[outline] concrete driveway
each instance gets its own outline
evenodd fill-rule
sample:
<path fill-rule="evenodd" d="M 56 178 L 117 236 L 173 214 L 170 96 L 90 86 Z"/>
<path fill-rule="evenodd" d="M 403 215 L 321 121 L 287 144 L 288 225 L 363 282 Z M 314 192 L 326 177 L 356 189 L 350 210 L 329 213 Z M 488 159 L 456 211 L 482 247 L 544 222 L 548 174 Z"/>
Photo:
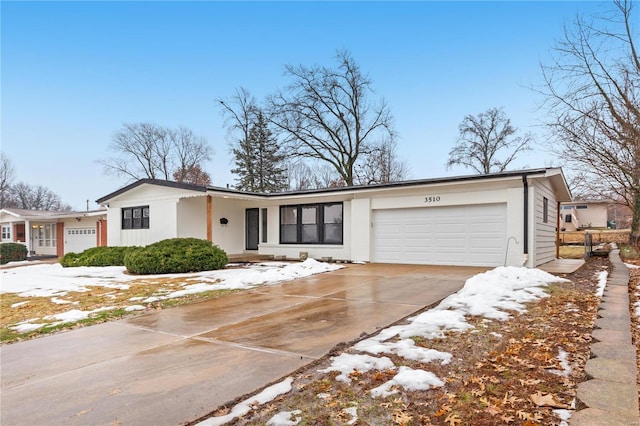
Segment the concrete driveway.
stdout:
<path fill-rule="evenodd" d="M 352 340 L 364 333 L 369 334 L 445 297 L 461 288 L 467 278 L 487 268 L 474 268 L 371 264 L 349 266 L 341 270 L 225 296 L 218 299 L 146 314 L 123 320 L 96 325 L 38 339 L 0 347 L 1 409 L 0 425 L 177 425 L 199 418 L 224 403 L 256 390 L 323 356 L 338 343 Z"/>

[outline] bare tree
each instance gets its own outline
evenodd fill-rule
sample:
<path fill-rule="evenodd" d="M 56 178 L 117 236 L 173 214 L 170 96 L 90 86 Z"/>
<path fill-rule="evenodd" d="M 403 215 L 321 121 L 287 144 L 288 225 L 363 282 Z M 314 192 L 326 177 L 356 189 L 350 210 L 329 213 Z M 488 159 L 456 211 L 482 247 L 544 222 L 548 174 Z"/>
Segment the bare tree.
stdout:
<path fill-rule="evenodd" d="M 328 163 L 334 168 L 346 185 L 354 185 L 354 169 L 360 156 L 368 153 L 375 144 L 381 140 L 394 138 L 391 113 L 383 99 L 374 105 L 368 99 L 373 93 L 371 80 L 361 71 L 359 66 L 348 52 L 340 50 L 337 54 L 338 65 L 337 69 L 324 67 L 286 66 L 286 73 L 293 81 L 285 89 L 268 98 L 268 102 L 271 120 L 283 134 L 291 155 L 319 160 Z"/>
<path fill-rule="evenodd" d="M 190 129 L 184 127 L 180 127 L 176 130 L 170 130 L 169 132 L 172 143 L 175 156 L 174 179 L 177 173 L 180 177 L 179 182 L 185 182 L 204 185 L 209 185 L 211 181 L 209 174 L 203 171 L 201 167 L 202 162 L 210 159 L 212 153 L 212 149 L 207 143 L 206 139 L 200 136 L 195 135 Z"/>
<path fill-rule="evenodd" d="M 196 164 L 195 165 L 189 166 L 185 168 L 180 168 L 176 170 L 173 174 L 173 179 L 177 182 L 182 182 L 194 184 L 199 185 L 207 186 L 211 184 L 211 179 L 209 174 L 205 172 L 201 169 L 200 165 Z"/>
<path fill-rule="evenodd" d="M 241 141 L 249 139 L 251 129 L 257 120 L 258 114 L 261 110 L 258 106 L 255 98 L 247 89 L 240 87 L 230 99 L 217 98 L 220 105 L 221 112 L 225 120 L 223 124 L 233 139 Z"/>
<path fill-rule="evenodd" d="M 12 161 L 4 153 L 0 153 L 0 208 L 4 208 L 8 206 L 5 204 L 9 201 L 10 197 L 10 191 L 13 181 L 15 177 L 15 170 Z"/>
<path fill-rule="evenodd" d="M 346 186 L 344 180 L 338 175 L 333 167 L 325 163 L 310 163 L 299 160 L 293 160 L 288 162 L 286 169 L 288 182 L 288 186 L 291 191 L 296 191 L 314 189 L 342 187 Z"/>
<path fill-rule="evenodd" d="M 118 156 L 100 161 L 106 173 L 124 177 L 134 180 L 146 178 L 170 180 L 176 173 L 186 179 L 190 175 L 186 172 L 197 166 L 201 168 L 201 164 L 211 158 L 212 149 L 205 139 L 197 136 L 189 129 L 182 127 L 175 129 L 164 128 L 153 123 L 126 123 L 114 136 L 110 147 Z"/>
<path fill-rule="evenodd" d="M 638 22 L 632 18 L 633 5 L 631 1 L 615 0 L 611 14 L 593 18 L 578 16 L 570 27 L 566 27 L 563 39 L 556 44 L 553 59 L 549 64 L 543 65 L 545 104 L 549 111 L 548 125 L 554 137 L 551 148 L 566 161 L 568 168 L 580 172 L 590 172 L 584 178 L 591 191 L 608 198 L 619 199 L 633 210 L 631 242 L 637 245 L 640 240 L 640 62 L 635 43 L 637 35 L 631 25 Z"/>
<path fill-rule="evenodd" d="M 518 130 L 512 126 L 510 120 L 501 108 L 491 108 L 486 111 L 474 116 L 470 115 L 465 116 L 459 127 L 459 139 L 449 153 L 449 158 L 446 164 L 447 168 L 459 165 L 474 169 L 477 173 L 484 174 L 505 171 L 509 165 L 514 161 L 519 153 L 530 149 L 531 136 L 527 134 L 523 136 L 514 136 Z M 500 154 L 507 156 L 500 160 Z"/>
<path fill-rule="evenodd" d="M 399 160 L 396 154 L 396 145 L 395 141 L 391 140 L 382 143 L 372 149 L 370 153 L 366 155 L 363 162 L 356 167 L 356 179 L 358 184 L 367 185 L 382 183 L 398 182 L 407 179 L 409 171 L 407 164 L 403 161 Z"/>
<path fill-rule="evenodd" d="M 58 195 L 42 185 L 33 186 L 23 182 L 19 182 L 11 187 L 11 207 L 23 209 L 36 210 L 71 211 L 70 206 L 62 202 Z"/>
<path fill-rule="evenodd" d="M 310 167 L 304 162 L 299 160 L 297 161 L 289 161 L 286 167 L 287 171 L 288 187 L 290 191 L 298 191 L 312 189 L 316 188 Z"/>

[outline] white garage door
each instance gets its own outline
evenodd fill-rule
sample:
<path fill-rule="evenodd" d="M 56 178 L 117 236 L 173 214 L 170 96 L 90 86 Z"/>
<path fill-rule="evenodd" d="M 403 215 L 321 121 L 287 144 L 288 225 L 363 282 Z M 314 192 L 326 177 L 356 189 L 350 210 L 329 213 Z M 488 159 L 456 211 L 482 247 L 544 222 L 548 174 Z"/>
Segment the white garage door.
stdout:
<path fill-rule="evenodd" d="M 88 228 L 65 228 L 65 239 L 64 250 L 65 254 L 70 252 L 79 253 L 89 248 L 96 246 L 96 227 Z"/>
<path fill-rule="evenodd" d="M 444 265 L 499 266 L 504 264 L 506 244 L 506 204 L 380 210 L 374 211 L 372 261 L 380 263 L 398 263 Z"/>

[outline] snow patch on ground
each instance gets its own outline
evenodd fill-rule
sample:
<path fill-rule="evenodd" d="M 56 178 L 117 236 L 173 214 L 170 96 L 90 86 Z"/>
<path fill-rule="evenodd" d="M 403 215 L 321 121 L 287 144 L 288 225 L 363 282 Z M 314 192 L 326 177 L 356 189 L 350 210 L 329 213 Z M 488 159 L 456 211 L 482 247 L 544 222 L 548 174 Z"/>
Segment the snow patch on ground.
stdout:
<path fill-rule="evenodd" d="M 271 418 L 266 424 L 269 426 L 294 426 L 298 424 L 302 419 L 302 418 L 298 416 L 303 411 L 299 410 L 294 410 L 292 411 L 283 411 L 278 413 Z"/>
<path fill-rule="evenodd" d="M 410 339 L 403 339 L 397 342 L 384 342 L 378 339 L 379 335 L 359 342 L 353 348 L 358 351 L 370 353 L 376 355 L 382 353 L 396 354 L 403 358 L 423 362 L 430 362 L 438 360 L 444 365 L 449 363 L 452 357 L 450 353 L 443 352 L 418 346 L 416 346 L 415 341 Z"/>
<path fill-rule="evenodd" d="M 145 310 L 146 308 L 145 306 L 141 305 L 132 305 L 127 307 L 126 307 L 123 309 L 127 312 L 138 311 Z"/>
<path fill-rule="evenodd" d="M 233 407 L 230 413 L 226 415 L 216 417 L 212 417 L 197 424 L 196 426 L 215 426 L 222 425 L 232 420 L 237 417 L 240 417 L 249 413 L 254 405 L 260 405 L 271 401 L 280 395 L 288 393 L 291 389 L 293 378 L 289 377 L 282 381 L 266 388 L 260 393 L 241 402 Z"/>
<path fill-rule="evenodd" d="M 553 282 L 561 282 L 569 280 L 560 278 L 538 269 L 530 269 L 522 267 L 499 267 L 492 270 L 474 276 L 467 280 L 464 287 L 459 291 L 443 300 L 436 309 L 453 309 L 465 315 L 480 316 L 487 318 L 501 320 L 507 320 L 510 316 L 507 311 L 525 312 L 524 303 L 531 302 L 547 296 L 542 288 Z"/>
<path fill-rule="evenodd" d="M 403 366 L 399 368 L 398 374 L 392 379 L 381 385 L 371 390 L 372 397 L 386 397 L 398 393 L 397 385 L 407 390 L 413 391 L 420 390 L 427 390 L 433 387 L 440 387 L 444 385 L 444 382 L 439 379 L 435 374 L 419 369 L 415 370 L 409 367 Z"/>
<path fill-rule="evenodd" d="M 596 296 L 601 297 L 603 296 L 607 281 L 608 275 L 608 271 L 602 271 L 598 273 L 598 282 L 597 287 Z"/>
<path fill-rule="evenodd" d="M 557 358 L 559 362 L 561 369 L 559 370 L 555 369 L 551 369 L 547 370 L 551 373 L 564 377 L 568 377 L 571 373 L 572 369 L 571 365 L 568 360 L 568 354 L 565 350 L 560 350 Z"/>
<path fill-rule="evenodd" d="M 352 417 L 346 424 L 351 425 L 355 424 L 358 420 L 357 409 L 357 407 L 348 407 L 341 410 Z"/>
<path fill-rule="evenodd" d="M 47 320 L 56 320 L 62 323 L 66 323 L 79 321 L 87 318 L 91 315 L 95 313 L 116 309 L 116 307 L 102 307 L 90 311 L 72 310 L 62 313 L 53 315 L 45 316 L 44 319 Z"/>
<path fill-rule="evenodd" d="M 387 357 L 378 358 L 368 355 L 361 355 L 344 353 L 334 358 L 330 367 L 318 371 L 326 373 L 333 371 L 339 371 L 341 374 L 336 377 L 336 380 L 351 384 L 351 378 L 348 376 L 355 371 L 366 372 L 374 369 L 377 370 L 382 370 L 395 368 L 393 362 Z"/>

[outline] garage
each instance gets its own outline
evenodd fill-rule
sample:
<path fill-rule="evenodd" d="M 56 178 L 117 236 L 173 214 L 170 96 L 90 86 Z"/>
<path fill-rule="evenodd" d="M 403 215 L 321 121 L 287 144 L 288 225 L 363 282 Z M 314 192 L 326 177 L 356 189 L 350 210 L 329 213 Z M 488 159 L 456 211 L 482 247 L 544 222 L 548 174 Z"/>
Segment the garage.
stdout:
<path fill-rule="evenodd" d="M 75 227 L 73 228 L 65 228 L 64 254 L 71 252 L 79 253 L 91 247 L 96 247 L 96 227 Z"/>
<path fill-rule="evenodd" d="M 505 259 L 506 241 L 506 224 L 507 207 L 505 203 L 495 204 L 440 207 L 374 210 L 373 214 L 372 261 L 380 263 L 397 263 L 443 265 L 494 266 L 503 265 Z"/>

